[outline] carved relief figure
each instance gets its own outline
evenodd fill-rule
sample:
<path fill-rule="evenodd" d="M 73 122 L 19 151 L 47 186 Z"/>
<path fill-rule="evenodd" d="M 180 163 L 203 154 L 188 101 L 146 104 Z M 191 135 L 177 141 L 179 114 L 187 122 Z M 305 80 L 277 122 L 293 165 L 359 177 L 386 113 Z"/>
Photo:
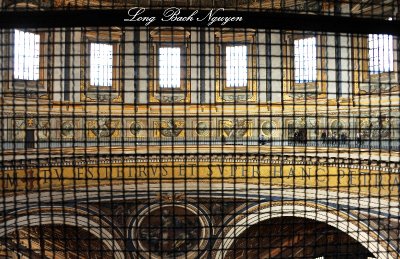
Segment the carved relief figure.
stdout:
<path fill-rule="evenodd" d="M 134 122 L 130 125 L 130 129 L 129 127 L 131 133 L 136 137 L 140 135 L 140 134 L 143 130 L 143 125 L 139 122 Z"/>
<path fill-rule="evenodd" d="M 65 121 L 62 123 L 61 132 L 61 136 L 65 138 L 72 138 L 74 134 L 74 128 L 73 121 Z"/>
<path fill-rule="evenodd" d="M 38 136 L 40 140 L 45 140 L 49 138 L 50 134 L 50 125 L 49 121 L 40 121 L 38 125 Z"/>
<path fill-rule="evenodd" d="M 209 136 L 210 131 L 209 124 L 210 123 L 203 121 L 199 121 L 201 122 L 198 122 L 195 128 L 197 135 L 202 136 Z"/>
<path fill-rule="evenodd" d="M 251 136 L 251 132 L 250 134 L 249 129 L 252 124 L 252 122 L 247 120 L 239 120 L 239 119 L 234 121 L 232 120 L 225 120 L 221 121 L 221 129 L 222 131 L 221 136 L 229 138 L 243 138 L 249 136 Z"/>
<path fill-rule="evenodd" d="M 25 120 L 23 119 L 19 119 L 21 120 L 15 120 L 15 139 L 17 140 L 21 140 L 25 138 Z"/>
<path fill-rule="evenodd" d="M 276 134 L 277 130 L 276 122 L 270 120 L 266 120 L 262 122 L 261 127 L 261 131 L 263 135 L 264 135 L 266 139 L 271 139 Z"/>
<path fill-rule="evenodd" d="M 119 121 L 114 121 L 109 118 L 105 117 L 101 117 L 96 121 L 89 122 L 90 131 L 96 136 L 101 138 L 102 137 L 109 137 L 113 135 L 116 130 L 118 125 L 119 125 Z"/>
<path fill-rule="evenodd" d="M 160 125 L 160 134 L 165 137 L 177 137 L 181 135 L 182 135 L 184 128 L 184 121 L 182 120 L 177 120 L 171 119 L 167 121 L 162 121 Z"/>

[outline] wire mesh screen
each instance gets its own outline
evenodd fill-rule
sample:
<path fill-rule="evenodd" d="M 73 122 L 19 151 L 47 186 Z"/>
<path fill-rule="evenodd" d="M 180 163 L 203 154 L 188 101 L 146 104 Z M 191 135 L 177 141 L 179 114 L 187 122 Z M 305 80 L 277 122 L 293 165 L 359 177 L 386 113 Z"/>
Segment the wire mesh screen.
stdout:
<path fill-rule="evenodd" d="M 0 165 L 0 258 L 400 258 L 399 217 L 399 99 L 399 1 L 338 1 L 285 0 L 223 1 L 198 0 L 94 1 L 0 0 L 0 122 L 1 126 Z"/>

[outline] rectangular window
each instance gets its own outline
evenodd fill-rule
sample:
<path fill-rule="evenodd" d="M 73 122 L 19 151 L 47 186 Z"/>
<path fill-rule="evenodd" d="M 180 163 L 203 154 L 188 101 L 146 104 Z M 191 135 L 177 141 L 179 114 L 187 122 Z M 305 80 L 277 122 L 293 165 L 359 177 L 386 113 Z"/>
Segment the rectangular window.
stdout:
<path fill-rule="evenodd" d="M 248 74 L 247 69 L 247 46 L 243 45 L 238 46 L 226 46 L 226 78 L 227 82 L 226 87 L 246 87 L 247 85 Z"/>
<path fill-rule="evenodd" d="M 294 57 L 295 79 L 295 83 L 300 83 L 315 82 L 317 78 L 317 54 L 316 37 L 309 37 L 311 38 L 306 38 L 294 40 Z"/>
<path fill-rule="evenodd" d="M 369 70 L 370 74 L 378 74 L 393 71 L 393 35 L 375 34 L 369 34 L 368 39 L 369 61 Z"/>
<path fill-rule="evenodd" d="M 107 44 L 91 43 L 90 48 L 90 84 L 93 86 L 112 86 L 113 60 L 113 47 L 111 44 Z"/>
<path fill-rule="evenodd" d="M 39 57 L 40 47 L 40 35 L 32 33 L 19 30 L 15 30 L 14 41 L 14 78 L 22 80 L 39 80 L 39 65 L 40 61 Z"/>
<path fill-rule="evenodd" d="M 180 59 L 181 61 L 180 52 L 180 47 L 160 47 L 159 50 L 159 72 L 160 88 L 180 88 Z"/>

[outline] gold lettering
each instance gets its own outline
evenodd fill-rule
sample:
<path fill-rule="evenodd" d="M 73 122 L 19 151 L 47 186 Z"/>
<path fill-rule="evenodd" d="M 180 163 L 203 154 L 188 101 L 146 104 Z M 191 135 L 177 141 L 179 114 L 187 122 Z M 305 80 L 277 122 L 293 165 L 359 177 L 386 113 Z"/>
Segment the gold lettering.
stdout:
<path fill-rule="evenodd" d="M 10 187 L 12 188 L 17 185 L 17 177 L 16 173 L 14 173 L 14 177 L 12 177 L 7 173 L 5 173 L 5 181 L 6 179 L 5 184 L 3 180 L 3 184 L 5 185 L 5 188 L 10 188 Z"/>
<path fill-rule="evenodd" d="M 162 176 L 167 176 L 168 175 L 168 171 L 167 170 L 164 166 L 161 166 L 161 168 L 163 171 Z"/>
<path fill-rule="evenodd" d="M 315 175 L 316 173 L 316 180 L 319 182 L 325 182 L 326 180 L 326 173 L 324 169 L 325 168 L 317 168 Z M 323 175 L 320 175 L 320 171 L 322 171 L 321 174 Z"/>
<path fill-rule="evenodd" d="M 253 165 L 252 168 L 252 172 L 253 172 L 252 176 L 255 177 L 255 174 L 257 174 L 257 178 L 260 174 L 260 167 L 257 165 Z"/>
<path fill-rule="evenodd" d="M 180 165 L 179 168 L 179 176 L 185 176 L 186 169 L 185 165 Z"/>
<path fill-rule="evenodd" d="M 121 167 L 117 166 L 119 167 L 116 167 L 117 175 L 116 174 L 117 178 L 122 178 L 120 179 L 124 178 L 124 171 L 123 169 L 125 168 Z"/>
<path fill-rule="evenodd" d="M 283 170 L 281 166 L 274 166 L 273 169 L 273 177 L 279 177 L 283 177 Z M 278 171 L 277 169 L 278 167 Z M 277 175 L 278 172 L 278 176 Z"/>
<path fill-rule="evenodd" d="M 290 167 L 289 173 L 287 177 L 287 179 L 294 178 L 295 178 L 295 168 L 294 167 Z"/>
<path fill-rule="evenodd" d="M 142 177 L 143 174 L 145 177 L 148 177 L 148 175 L 146 171 L 146 167 L 145 166 L 141 166 L 140 168 L 139 166 L 139 177 Z"/>
<path fill-rule="evenodd" d="M 311 172 L 310 172 L 312 168 L 301 167 L 303 168 L 301 168 L 302 174 L 302 179 L 304 179 L 308 178 L 308 180 L 311 180 Z M 308 173 L 307 171 L 308 168 Z"/>

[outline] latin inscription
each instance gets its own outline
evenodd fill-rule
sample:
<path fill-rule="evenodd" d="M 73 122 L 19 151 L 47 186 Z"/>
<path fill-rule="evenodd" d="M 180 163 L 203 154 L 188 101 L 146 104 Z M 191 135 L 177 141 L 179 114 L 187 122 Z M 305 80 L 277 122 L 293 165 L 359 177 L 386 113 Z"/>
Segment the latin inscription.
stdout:
<path fill-rule="evenodd" d="M 282 185 L 329 188 L 356 188 L 365 190 L 369 192 L 396 194 L 400 193 L 400 182 L 398 173 L 394 172 L 390 173 L 386 172 L 319 166 L 285 165 L 257 165 L 221 164 L 189 164 L 162 164 L 110 165 L 90 166 L 58 167 L 22 170 L 10 171 L 3 171 L 0 179 L 2 188 L 8 190 L 22 189 L 49 188 L 59 186 L 90 185 L 101 184 L 121 181 L 138 180 L 156 181 L 165 180 L 208 180 L 212 181 L 217 180 L 276 185 Z"/>

